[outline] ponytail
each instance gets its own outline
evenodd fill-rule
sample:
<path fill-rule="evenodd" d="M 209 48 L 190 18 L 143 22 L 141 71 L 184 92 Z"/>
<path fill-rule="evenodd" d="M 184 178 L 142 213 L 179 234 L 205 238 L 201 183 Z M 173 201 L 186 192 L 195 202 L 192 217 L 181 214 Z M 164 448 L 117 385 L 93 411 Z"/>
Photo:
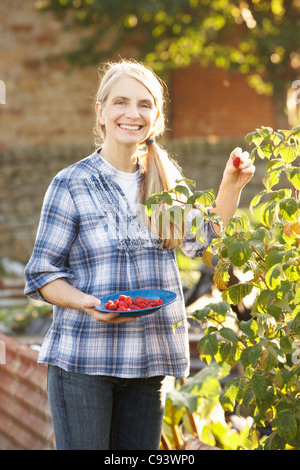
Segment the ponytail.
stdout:
<path fill-rule="evenodd" d="M 167 152 L 152 139 L 146 142 L 147 148 L 147 152 L 141 156 L 140 160 L 142 165 L 142 180 L 140 188 L 139 197 L 141 204 L 145 204 L 148 198 L 154 194 L 169 190 L 176 185 L 176 179 L 183 178 L 181 171 L 176 162 L 171 159 Z M 168 230 L 166 234 L 161 228 L 158 221 L 160 215 L 169 207 L 164 203 L 160 203 L 148 221 L 150 228 L 155 230 L 156 234 L 162 239 L 161 248 L 173 249 L 181 245 L 184 231 L 184 223 L 177 224 L 167 219 Z"/>

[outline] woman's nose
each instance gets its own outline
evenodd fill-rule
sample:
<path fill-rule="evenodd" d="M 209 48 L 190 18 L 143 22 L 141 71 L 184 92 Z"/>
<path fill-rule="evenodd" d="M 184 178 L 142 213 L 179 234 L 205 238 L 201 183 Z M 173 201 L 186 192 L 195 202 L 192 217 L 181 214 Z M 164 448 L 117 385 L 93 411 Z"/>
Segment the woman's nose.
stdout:
<path fill-rule="evenodd" d="M 130 119 L 135 119 L 140 117 L 140 115 L 137 106 L 133 105 L 127 108 L 127 112 L 126 113 L 127 117 L 132 118 Z"/>

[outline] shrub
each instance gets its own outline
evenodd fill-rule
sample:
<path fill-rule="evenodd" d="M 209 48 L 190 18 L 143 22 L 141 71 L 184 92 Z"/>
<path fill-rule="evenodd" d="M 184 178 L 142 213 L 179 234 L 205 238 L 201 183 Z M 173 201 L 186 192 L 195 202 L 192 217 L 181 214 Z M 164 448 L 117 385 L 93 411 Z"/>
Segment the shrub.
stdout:
<path fill-rule="evenodd" d="M 252 227 L 247 215 L 233 217 L 227 226 L 222 229 L 221 237 L 213 241 L 203 254 L 203 262 L 214 269 L 214 283 L 222 292 L 222 301 L 210 304 L 190 315 L 200 322 L 206 331 L 198 346 L 200 359 L 209 366 L 213 360 L 220 365 L 227 364 L 232 367 L 239 362 L 242 366 L 243 372 L 238 378 L 228 381 L 220 398 L 220 403 L 225 411 L 232 412 L 242 406 L 248 409 L 253 419 L 253 431 L 260 432 L 268 427 L 272 430 L 269 436 L 263 439 L 259 448 L 266 450 L 294 448 L 300 450 L 300 224 L 300 210 L 298 193 L 300 189 L 300 170 L 299 166 L 300 144 L 300 126 L 289 130 L 275 131 L 267 126 L 246 135 L 246 141 L 252 146 L 251 159 L 260 158 L 266 160 L 266 171 L 263 181 L 265 189 L 253 198 L 249 208 L 252 212 L 260 205 L 258 225 Z M 202 239 L 200 227 L 203 218 L 213 220 L 221 226 L 221 221 L 213 212 L 209 213 L 206 207 L 212 203 L 213 191 L 195 191 L 191 196 L 186 193 L 185 185 L 195 183 L 188 180 L 180 181 L 172 190 L 152 196 L 148 202 L 148 214 L 151 204 L 162 201 L 166 204 L 179 206 L 184 215 L 193 207 L 197 207 L 202 215 L 193 220 L 192 230 L 196 238 Z M 233 316 L 231 306 L 236 305 L 250 293 L 254 298 L 251 317 L 248 321 L 239 321 L 234 315 L 234 326 L 227 320 Z M 229 269 L 232 265 L 248 275 L 248 281 L 229 286 Z"/>

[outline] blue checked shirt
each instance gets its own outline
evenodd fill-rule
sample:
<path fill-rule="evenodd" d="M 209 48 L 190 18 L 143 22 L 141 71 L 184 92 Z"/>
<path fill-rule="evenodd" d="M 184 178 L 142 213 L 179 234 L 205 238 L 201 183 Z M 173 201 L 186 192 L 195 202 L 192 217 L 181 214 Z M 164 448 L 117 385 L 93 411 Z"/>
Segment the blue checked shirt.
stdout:
<path fill-rule="evenodd" d="M 83 311 L 53 306 L 53 321 L 40 350 L 38 362 L 56 365 L 68 371 L 88 374 L 111 375 L 125 378 L 164 375 L 183 377 L 189 374 L 189 352 L 186 320 L 174 332 L 171 326 L 185 316 L 185 308 L 175 250 L 160 249 L 160 240 L 149 230 L 129 204 L 119 185 L 115 182 L 113 168 L 95 151 L 92 155 L 63 170 L 54 178 L 46 192 L 34 249 L 25 271 L 26 282 L 25 294 L 33 299 L 44 300 L 39 292 L 39 288 L 55 279 L 62 278 L 82 291 L 100 298 L 116 292 L 139 289 L 164 289 L 174 291 L 178 296 L 175 302 L 151 315 L 141 317 L 137 321 L 119 324 L 102 324 Z M 189 236 L 183 241 L 182 250 L 190 256 L 200 256 L 204 247 Z M 203 226 L 207 245 L 216 235 L 210 223 Z M 141 168 L 138 173 L 139 181 L 141 177 Z"/>

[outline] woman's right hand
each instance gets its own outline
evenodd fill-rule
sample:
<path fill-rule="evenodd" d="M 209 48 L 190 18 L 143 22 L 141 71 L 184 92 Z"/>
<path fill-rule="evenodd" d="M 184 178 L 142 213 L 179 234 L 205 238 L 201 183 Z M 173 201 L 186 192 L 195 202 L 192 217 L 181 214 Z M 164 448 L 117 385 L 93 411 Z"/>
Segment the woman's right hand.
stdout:
<path fill-rule="evenodd" d="M 59 278 L 47 284 L 40 288 L 41 295 L 47 300 L 53 304 L 66 308 L 68 308 L 80 310 L 92 316 L 96 320 L 105 324 L 112 323 L 120 323 L 137 320 L 139 318 L 133 317 L 120 317 L 120 312 L 109 312 L 107 313 L 98 311 L 94 307 L 100 305 L 100 300 L 94 296 L 85 293 L 72 286 L 63 279 Z"/>
<path fill-rule="evenodd" d="M 91 295 L 86 294 L 83 298 L 82 303 L 82 311 L 92 316 L 96 320 L 100 322 L 105 324 L 112 323 L 122 323 L 132 321 L 139 319 L 136 317 L 120 317 L 120 312 L 113 311 L 111 312 L 101 312 L 93 308 L 100 305 L 100 300 L 95 297 Z"/>

